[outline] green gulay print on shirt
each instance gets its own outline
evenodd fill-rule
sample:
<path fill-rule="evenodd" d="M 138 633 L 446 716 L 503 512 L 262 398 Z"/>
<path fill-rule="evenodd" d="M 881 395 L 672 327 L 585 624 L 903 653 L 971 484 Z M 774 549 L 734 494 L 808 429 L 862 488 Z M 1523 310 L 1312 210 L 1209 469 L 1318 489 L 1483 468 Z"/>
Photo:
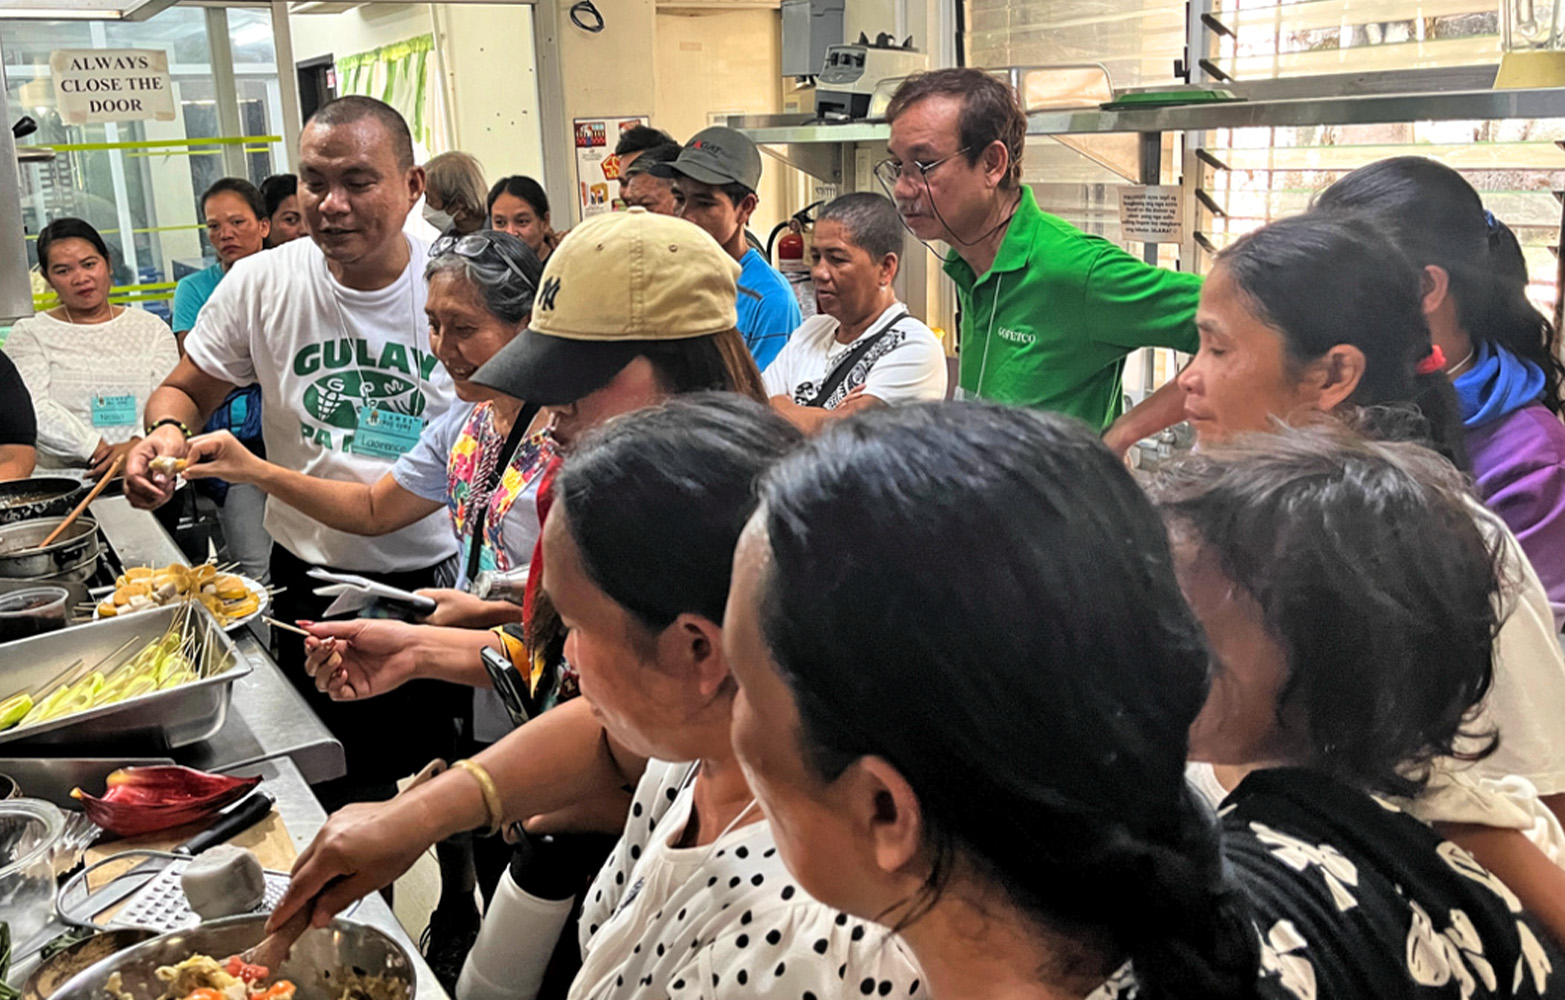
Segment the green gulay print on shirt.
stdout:
<path fill-rule="evenodd" d="M 292 365 L 294 374 L 302 378 L 319 375 L 305 387 L 301 408 L 315 422 L 300 420 L 301 437 L 329 450 L 350 451 L 358 420 L 358 408 L 363 405 L 421 417 L 428 399 L 420 387 L 421 380 L 429 380 L 438 358 L 417 348 L 389 342 L 377 353 L 364 339 L 340 339 L 305 345 L 296 353 Z"/>

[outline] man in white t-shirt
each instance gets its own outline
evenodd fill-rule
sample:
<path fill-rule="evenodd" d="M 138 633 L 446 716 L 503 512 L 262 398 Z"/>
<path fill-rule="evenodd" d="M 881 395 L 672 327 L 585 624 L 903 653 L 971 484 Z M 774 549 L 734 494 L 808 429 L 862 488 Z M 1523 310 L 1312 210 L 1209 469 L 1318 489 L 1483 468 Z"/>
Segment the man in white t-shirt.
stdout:
<path fill-rule="evenodd" d="M 408 127 L 397 112 L 375 99 L 353 96 L 326 104 L 307 124 L 300 138 L 299 197 L 311 236 L 236 262 L 206 304 L 185 342 L 187 356 L 149 399 L 145 412 L 147 436 L 127 460 L 126 492 L 134 505 L 153 508 L 170 497 L 175 477 L 151 470 L 152 458 L 186 456 L 188 436 L 235 386 L 258 383 L 263 397 L 263 436 L 270 461 L 313 476 L 375 483 L 417 440 L 426 423 L 453 403 L 452 382 L 432 352 L 425 315 L 424 246 L 401 231 L 403 219 L 424 192 L 424 172 L 414 164 Z M 286 505 L 268 501 L 264 525 L 276 542 L 271 563 L 272 584 L 286 588 L 273 609 L 281 620 L 320 618 L 326 602 L 313 596 L 308 569 L 318 566 L 359 573 L 405 589 L 436 585 L 436 570 L 456 549 L 443 511 L 382 537 L 363 537 L 331 529 Z M 446 690 L 413 691 L 395 705 L 355 706 L 335 704 L 317 692 L 303 669 L 303 644 L 294 636 L 278 635 L 279 664 L 345 746 L 349 776 L 316 791 L 329 808 L 346 801 L 394 792 L 394 781 L 447 750 L 452 725 Z"/>
<path fill-rule="evenodd" d="M 894 205 L 882 195 L 862 191 L 840 197 L 826 205 L 817 217 L 812 248 L 812 277 L 820 313 L 803 322 L 762 375 L 774 408 L 806 432 L 815 432 L 827 422 L 872 406 L 944 399 L 948 371 L 942 345 L 925 324 L 910 316 L 892 289 L 903 247 L 904 231 Z"/>

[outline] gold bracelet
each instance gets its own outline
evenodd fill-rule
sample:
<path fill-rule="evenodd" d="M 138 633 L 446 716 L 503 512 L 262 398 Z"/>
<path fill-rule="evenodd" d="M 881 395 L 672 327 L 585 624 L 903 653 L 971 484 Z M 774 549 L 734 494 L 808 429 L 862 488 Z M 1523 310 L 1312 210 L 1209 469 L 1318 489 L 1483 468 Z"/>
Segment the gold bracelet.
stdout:
<path fill-rule="evenodd" d="M 479 783 L 487 814 L 489 826 L 484 835 L 492 835 L 501 829 L 503 822 L 503 810 L 500 796 L 493 778 L 483 766 L 470 759 L 461 759 L 450 765 L 455 769 L 461 769 L 470 774 Z"/>

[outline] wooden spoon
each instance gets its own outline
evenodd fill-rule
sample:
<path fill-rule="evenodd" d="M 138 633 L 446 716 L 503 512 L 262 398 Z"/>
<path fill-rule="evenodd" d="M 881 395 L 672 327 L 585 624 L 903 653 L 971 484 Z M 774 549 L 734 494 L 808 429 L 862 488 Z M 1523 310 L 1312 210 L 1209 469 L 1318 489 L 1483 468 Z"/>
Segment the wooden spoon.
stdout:
<path fill-rule="evenodd" d="M 239 956 L 245 964 L 265 966 L 274 976 L 278 969 L 288 958 L 294 943 L 309 929 L 313 906 L 313 900 L 304 906 L 283 925 Z"/>
<path fill-rule="evenodd" d="M 75 521 L 116 475 L 125 461 L 124 453 L 116 457 L 109 468 L 87 495 L 38 546 L 40 550 L 51 544 Z"/>

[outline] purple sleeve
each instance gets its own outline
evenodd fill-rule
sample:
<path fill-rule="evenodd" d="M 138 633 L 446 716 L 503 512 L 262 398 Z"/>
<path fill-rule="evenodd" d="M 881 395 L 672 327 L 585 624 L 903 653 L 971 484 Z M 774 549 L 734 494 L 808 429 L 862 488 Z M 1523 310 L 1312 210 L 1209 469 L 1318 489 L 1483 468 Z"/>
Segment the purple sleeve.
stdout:
<path fill-rule="evenodd" d="M 1496 513 L 1516 536 L 1547 591 L 1557 630 L 1565 627 L 1565 426 L 1546 408 L 1534 404 L 1496 423 L 1469 433 L 1468 441 L 1475 477 L 1486 506 Z"/>

